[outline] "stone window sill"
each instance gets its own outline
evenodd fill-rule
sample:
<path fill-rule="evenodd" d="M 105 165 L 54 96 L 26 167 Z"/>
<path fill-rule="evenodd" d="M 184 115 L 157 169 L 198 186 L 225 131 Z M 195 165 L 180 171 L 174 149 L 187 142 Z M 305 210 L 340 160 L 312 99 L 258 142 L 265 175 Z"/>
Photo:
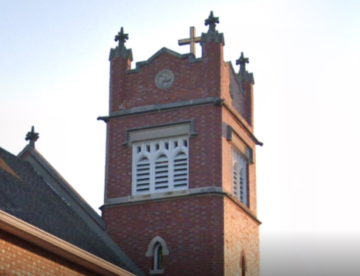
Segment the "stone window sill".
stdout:
<path fill-rule="evenodd" d="M 164 274 L 164 269 L 159 269 L 155 270 L 150 270 L 150 275 L 160 274 Z"/>

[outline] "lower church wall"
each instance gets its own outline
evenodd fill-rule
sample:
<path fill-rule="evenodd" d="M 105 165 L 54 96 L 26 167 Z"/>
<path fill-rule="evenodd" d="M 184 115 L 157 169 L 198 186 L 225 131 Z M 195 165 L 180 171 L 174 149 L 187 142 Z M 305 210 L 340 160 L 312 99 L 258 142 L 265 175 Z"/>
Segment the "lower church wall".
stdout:
<path fill-rule="evenodd" d="M 107 207 L 103 208 L 103 217 L 107 225 L 108 233 L 129 257 L 148 275 L 153 267 L 153 257 L 146 257 L 147 248 L 154 237 L 159 236 L 165 241 L 170 254 L 163 257 L 164 275 L 170 276 L 185 275 L 199 275 L 214 276 L 224 275 L 223 216 L 223 196 L 215 195 L 204 195 L 206 196 L 187 197 L 161 201 L 145 202 L 138 204 Z"/>
<path fill-rule="evenodd" d="M 84 275 L 98 275 L 88 270 L 82 268 L 70 262 L 47 251 L 6 232 L 0 230 L 0 276 L 9 275 Z"/>
<path fill-rule="evenodd" d="M 238 275 L 255 276 L 260 276 L 260 262 L 259 239 L 259 225 L 243 211 L 240 207 L 227 197 L 225 197 L 224 207 L 225 209 L 225 273 L 226 276 Z M 243 255 L 245 260 L 245 274 L 242 274 L 242 259 Z"/>

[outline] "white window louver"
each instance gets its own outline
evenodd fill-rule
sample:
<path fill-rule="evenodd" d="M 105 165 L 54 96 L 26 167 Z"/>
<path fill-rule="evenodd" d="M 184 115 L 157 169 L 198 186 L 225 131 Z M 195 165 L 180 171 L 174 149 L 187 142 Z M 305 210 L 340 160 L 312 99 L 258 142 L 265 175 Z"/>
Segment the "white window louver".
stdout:
<path fill-rule="evenodd" d="M 244 177 L 244 172 L 243 168 L 240 172 L 240 186 L 239 184 L 240 188 L 240 201 L 245 202 L 245 198 L 244 195 L 245 189 L 244 184 L 245 186 Z"/>
<path fill-rule="evenodd" d="M 233 154 L 233 168 L 232 187 L 233 185 L 232 191 L 234 196 L 235 196 L 242 202 L 247 206 L 248 206 L 248 180 L 247 176 L 248 164 L 247 159 L 241 153 L 236 150 L 233 149 L 232 156 Z"/>
<path fill-rule="evenodd" d="M 159 190 L 166 189 L 169 187 L 169 165 L 168 158 L 163 154 L 156 159 L 155 166 L 155 190 Z"/>
<path fill-rule="evenodd" d="M 188 160 L 187 156 L 184 152 L 180 152 L 175 156 L 174 161 L 174 186 L 175 188 L 187 186 L 188 180 Z"/>
<path fill-rule="evenodd" d="M 233 166 L 233 193 L 237 198 L 238 194 L 238 173 L 239 171 L 238 164 L 236 161 Z"/>
<path fill-rule="evenodd" d="M 144 157 L 143 157 L 138 161 L 136 169 L 136 184 L 137 192 L 142 192 L 149 191 L 150 189 L 150 163 L 148 158 Z"/>
<path fill-rule="evenodd" d="M 188 152 L 188 137 L 177 137 L 175 138 L 170 138 L 134 143 L 133 146 L 133 188 L 134 194 L 145 194 L 175 190 L 188 189 L 188 167 L 189 163 Z"/>

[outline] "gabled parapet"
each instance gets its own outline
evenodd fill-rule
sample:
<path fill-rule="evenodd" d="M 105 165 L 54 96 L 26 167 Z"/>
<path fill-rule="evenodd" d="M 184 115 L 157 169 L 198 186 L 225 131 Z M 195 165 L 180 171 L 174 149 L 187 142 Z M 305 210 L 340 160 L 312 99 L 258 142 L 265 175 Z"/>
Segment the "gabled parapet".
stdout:
<path fill-rule="evenodd" d="M 125 110 L 144 106 L 161 105 L 170 102 L 180 102 L 188 100 L 202 99 L 212 97 L 223 98 L 242 116 L 249 126 L 252 126 L 252 86 L 254 82 L 253 74 L 246 71 L 245 66 L 248 61 L 243 55 L 235 62 L 240 65 L 240 71 L 236 73 L 231 64 L 223 61 L 223 48 L 225 44 L 224 35 L 215 29 L 220 20 L 211 12 L 205 23 L 208 28 L 207 33 L 202 33 L 201 37 L 196 37 L 194 27 L 190 28 L 190 38 L 179 40 L 179 45 L 183 45 L 200 42 L 202 49 L 202 58 L 196 58 L 194 49 L 190 47 L 190 53 L 182 54 L 165 47 L 162 48 L 145 61 L 137 62 L 135 68 L 131 70 L 132 53 L 131 49 L 126 49 L 125 43 L 129 35 L 124 33 L 123 28 L 114 39 L 120 44 L 110 51 L 111 70 L 110 75 L 110 110 L 109 115 Z"/>
<path fill-rule="evenodd" d="M 163 47 L 147 60 L 145 61 L 137 62 L 136 64 L 136 68 L 131 70 L 127 70 L 126 72 L 127 74 L 136 73 L 140 72 L 140 68 L 143 66 L 148 65 L 154 60 L 158 57 L 163 53 L 167 53 L 171 55 L 180 59 L 188 59 L 190 64 L 191 63 L 201 62 L 203 58 L 195 58 L 193 54 L 189 53 L 185 54 L 181 54 L 169 49 L 165 47 Z"/>

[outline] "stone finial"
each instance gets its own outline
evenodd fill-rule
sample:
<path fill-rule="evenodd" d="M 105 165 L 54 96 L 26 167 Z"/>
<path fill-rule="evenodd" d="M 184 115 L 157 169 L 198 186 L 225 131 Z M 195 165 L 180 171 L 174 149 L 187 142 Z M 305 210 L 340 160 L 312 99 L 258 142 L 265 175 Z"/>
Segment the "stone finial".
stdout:
<path fill-rule="evenodd" d="M 110 54 L 109 58 L 110 62 L 112 60 L 120 57 L 128 59 L 133 60 L 132 51 L 131 49 L 127 50 L 125 46 L 126 40 L 130 39 L 129 38 L 127 33 L 126 35 L 124 32 L 124 28 L 122 26 L 120 30 L 120 31 L 115 37 L 115 41 L 119 43 L 117 47 L 113 49 L 110 50 Z"/>
<path fill-rule="evenodd" d="M 205 26 L 209 25 L 209 28 L 208 33 L 211 32 L 215 32 L 216 24 L 219 24 L 219 19 L 218 17 L 214 17 L 213 15 L 213 11 L 211 11 L 209 16 L 205 21 Z"/>
<path fill-rule="evenodd" d="M 130 39 L 128 38 L 128 34 L 126 34 L 125 35 L 124 30 L 122 26 L 121 29 L 115 37 L 115 41 L 117 42 L 118 40 L 119 44 L 119 47 L 120 49 L 123 48 L 126 41 L 126 40 Z"/>
<path fill-rule="evenodd" d="M 242 51 L 240 57 L 237 61 L 236 59 L 236 65 L 240 65 L 240 69 L 239 73 L 245 73 L 246 71 L 246 63 L 249 63 L 249 58 L 245 58 L 243 54 L 243 53 Z"/>
<path fill-rule="evenodd" d="M 28 132 L 25 139 L 27 141 L 29 141 L 29 145 L 34 148 L 35 148 L 35 143 L 39 138 L 39 133 L 35 133 L 34 129 L 34 125 L 33 127 L 32 125 L 31 132 Z"/>
<path fill-rule="evenodd" d="M 196 51 L 195 44 L 200 42 L 201 41 L 201 37 L 196 37 L 196 31 L 195 27 L 190 27 L 190 38 L 184 39 L 182 39 L 178 40 L 178 43 L 180 46 L 190 44 L 190 53 L 192 53 L 195 57 L 196 55 Z"/>
<path fill-rule="evenodd" d="M 242 51 L 240 57 L 237 61 L 236 59 L 236 65 L 240 65 L 240 69 L 238 75 L 239 80 L 242 84 L 243 81 L 252 83 L 253 85 L 254 83 L 254 78 L 253 73 L 250 73 L 246 71 L 246 64 L 249 63 L 249 58 L 244 57 L 244 55 Z M 244 89 L 243 84 L 242 85 L 242 89 Z"/>
<path fill-rule="evenodd" d="M 209 29 L 207 33 L 202 33 L 201 38 L 201 45 L 203 46 L 208 42 L 216 42 L 220 43 L 224 46 L 225 45 L 224 36 L 222 33 L 218 33 L 218 32 L 216 29 L 216 24 L 220 23 L 219 22 L 219 18 L 218 17 L 214 17 L 213 12 L 211 11 L 209 16 L 205 21 L 205 26 L 209 25 Z"/>

